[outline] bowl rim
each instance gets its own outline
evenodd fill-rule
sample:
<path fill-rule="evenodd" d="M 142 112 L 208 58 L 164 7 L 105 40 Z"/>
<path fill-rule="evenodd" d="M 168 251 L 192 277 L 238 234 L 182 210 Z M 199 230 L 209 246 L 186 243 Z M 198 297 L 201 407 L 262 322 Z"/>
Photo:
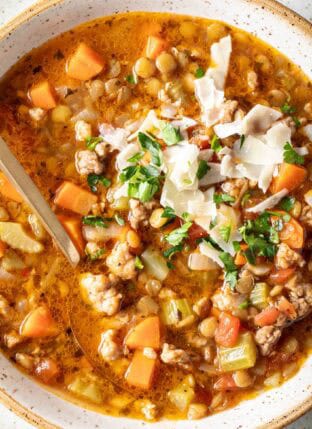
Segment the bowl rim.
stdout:
<path fill-rule="evenodd" d="M 0 42 L 19 27 L 37 15 L 52 7 L 62 3 L 64 0 L 36 0 L 34 4 L 21 12 L 0 27 Z M 311 37 L 312 31 L 312 22 L 293 10 L 276 0 L 246 0 L 278 15 L 283 19 L 289 20 L 292 24 L 298 27 L 305 33 Z M 29 410 L 7 393 L 0 387 L 0 403 L 25 421 L 39 428 L 46 429 L 61 429 L 60 427 L 47 421 L 32 410 Z M 284 414 L 277 417 L 272 421 L 258 427 L 258 429 L 280 429 L 292 423 L 299 418 L 303 416 L 312 409 L 312 396 L 291 409 L 286 415 Z"/>

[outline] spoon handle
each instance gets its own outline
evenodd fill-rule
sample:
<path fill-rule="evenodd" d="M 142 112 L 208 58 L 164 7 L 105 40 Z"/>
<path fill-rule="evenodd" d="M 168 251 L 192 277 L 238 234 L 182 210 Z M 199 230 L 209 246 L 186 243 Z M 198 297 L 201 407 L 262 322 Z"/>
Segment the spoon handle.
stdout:
<path fill-rule="evenodd" d="M 77 266 L 80 260 L 80 256 L 75 246 L 52 210 L 41 194 L 39 190 L 10 150 L 4 140 L 0 136 L 0 169 L 4 172 L 11 182 L 38 217 L 50 235 L 55 241 L 58 246 L 73 267 Z"/>

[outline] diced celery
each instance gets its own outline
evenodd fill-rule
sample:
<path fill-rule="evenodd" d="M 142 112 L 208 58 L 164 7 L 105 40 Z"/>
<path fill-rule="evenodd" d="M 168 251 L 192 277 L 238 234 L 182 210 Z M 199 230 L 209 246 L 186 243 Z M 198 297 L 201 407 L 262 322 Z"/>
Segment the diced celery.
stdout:
<path fill-rule="evenodd" d="M 187 317 L 194 314 L 193 313 L 192 309 L 187 299 L 172 299 L 161 304 L 162 310 L 162 320 L 165 325 L 174 325 L 183 320 Z"/>
<path fill-rule="evenodd" d="M 141 258 L 144 264 L 146 271 L 152 276 L 161 281 L 165 280 L 169 272 L 169 269 L 167 265 L 166 261 L 159 251 L 149 247 L 142 253 Z"/>
<path fill-rule="evenodd" d="M 222 371 L 233 371 L 250 368 L 254 366 L 256 361 L 256 356 L 257 352 L 255 342 L 251 333 L 249 332 L 244 333 L 240 334 L 236 346 L 232 347 L 218 347 L 218 355 L 219 361 Z"/>
<path fill-rule="evenodd" d="M 77 376 L 72 383 L 68 385 L 68 390 L 78 395 L 88 399 L 93 402 L 98 403 L 102 403 L 103 399 L 101 391 L 98 385 L 93 381 L 85 379 L 85 377 Z"/>
<path fill-rule="evenodd" d="M 171 403 L 175 405 L 179 410 L 183 412 L 187 409 L 194 398 L 195 394 L 194 387 L 194 380 L 192 376 L 191 377 L 187 376 L 176 388 L 168 392 L 168 397 Z"/>
<path fill-rule="evenodd" d="M 269 291 L 269 287 L 267 283 L 262 282 L 260 283 L 256 283 L 250 295 L 250 300 L 252 305 L 258 309 L 261 310 L 267 307 L 268 303 Z"/>

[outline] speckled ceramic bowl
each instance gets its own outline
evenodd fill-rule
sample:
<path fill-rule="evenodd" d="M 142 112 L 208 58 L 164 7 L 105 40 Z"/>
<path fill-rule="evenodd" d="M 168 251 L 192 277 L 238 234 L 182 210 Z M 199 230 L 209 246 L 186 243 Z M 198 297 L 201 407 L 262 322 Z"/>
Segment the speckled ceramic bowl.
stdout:
<path fill-rule="evenodd" d="M 222 20 L 251 32 L 283 52 L 296 63 L 312 78 L 312 26 L 305 20 L 273 0 L 41 0 L 37 5 L 25 12 L 0 30 L 0 76 L 24 54 L 48 39 L 81 23 L 103 15 L 108 15 L 121 11 L 162 11 L 201 16 Z M 312 356 L 305 363 L 298 374 L 280 387 L 266 392 L 251 400 L 246 401 L 234 408 L 196 422 L 183 421 L 175 422 L 167 421 L 151 424 L 128 419 L 113 418 L 80 408 L 79 406 L 61 399 L 24 376 L 0 354 L 0 400 L 12 410 L 40 428 L 111 429 L 136 429 L 140 427 L 159 429 L 203 429 L 208 427 L 216 429 L 220 428 L 233 429 L 280 428 L 296 419 L 312 407 Z"/>

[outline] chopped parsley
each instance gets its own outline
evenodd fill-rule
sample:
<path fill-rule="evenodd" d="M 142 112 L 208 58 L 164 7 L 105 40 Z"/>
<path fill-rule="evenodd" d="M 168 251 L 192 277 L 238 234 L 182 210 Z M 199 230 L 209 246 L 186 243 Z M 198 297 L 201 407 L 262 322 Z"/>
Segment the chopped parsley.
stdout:
<path fill-rule="evenodd" d="M 90 136 L 85 139 L 87 149 L 94 151 L 96 147 L 99 143 L 103 142 L 103 138 L 101 137 L 92 137 Z"/>
<path fill-rule="evenodd" d="M 182 243 L 188 236 L 188 231 L 191 226 L 192 226 L 192 222 L 185 222 L 181 227 L 174 230 L 169 233 L 170 234 L 165 235 L 165 240 L 170 244 L 173 246 L 176 246 Z"/>
<path fill-rule="evenodd" d="M 251 304 L 250 300 L 249 299 L 245 299 L 242 303 L 238 305 L 238 307 L 240 310 L 245 309 L 247 309 Z"/>
<path fill-rule="evenodd" d="M 196 175 L 199 180 L 203 178 L 209 170 L 210 168 L 205 160 L 200 160 L 199 163 Z"/>
<path fill-rule="evenodd" d="M 195 72 L 195 77 L 198 78 L 202 78 L 205 74 L 205 72 L 203 68 L 202 67 L 198 67 Z"/>
<path fill-rule="evenodd" d="M 281 106 L 281 109 L 282 113 L 291 115 L 292 114 L 296 112 L 296 108 L 295 107 L 290 105 L 287 102 L 285 103 Z"/>
<path fill-rule="evenodd" d="M 222 150 L 222 146 L 220 142 L 220 140 L 217 136 L 216 134 L 215 134 L 212 139 L 211 142 L 211 149 L 217 153 L 221 150 Z"/>
<path fill-rule="evenodd" d="M 234 290 L 237 282 L 238 274 L 237 268 L 232 257 L 229 253 L 225 252 L 221 252 L 219 256 L 224 265 L 225 275 L 225 279 L 224 277 L 225 283 L 229 286 L 231 290 Z"/>
<path fill-rule="evenodd" d="M 171 261 L 167 261 L 167 267 L 171 270 L 175 268 L 173 263 Z"/>
<path fill-rule="evenodd" d="M 235 198 L 227 194 L 223 193 L 222 194 L 214 193 L 213 197 L 213 201 L 217 204 L 226 203 L 231 203 L 235 202 Z"/>
<path fill-rule="evenodd" d="M 296 129 L 297 128 L 299 128 L 301 126 L 301 122 L 296 116 L 292 116 L 292 120 L 294 121 Z"/>
<path fill-rule="evenodd" d="M 163 212 L 161 216 L 163 218 L 172 219 L 176 218 L 176 216 L 173 209 L 172 208 L 167 206 L 168 207 L 165 207 Z"/>
<path fill-rule="evenodd" d="M 102 175 L 99 175 L 92 173 L 90 174 L 89 174 L 87 178 L 87 182 L 92 192 L 96 192 L 97 190 L 97 186 L 98 184 L 102 184 L 103 186 L 108 187 L 111 185 L 111 180 L 107 178 Z"/>
<path fill-rule="evenodd" d="M 245 135 L 243 135 L 245 134 L 241 135 L 240 140 L 240 149 L 241 149 L 245 141 Z"/>
<path fill-rule="evenodd" d="M 292 210 L 294 207 L 296 201 L 295 197 L 291 196 L 286 196 L 281 200 L 279 204 L 279 208 L 283 210 L 288 212 Z"/>
<path fill-rule="evenodd" d="M 183 214 L 182 212 L 182 218 L 185 222 L 189 222 L 191 220 L 190 218 L 190 214 L 188 212 L 184 212 Z"/>
<path fill-rule="evenodd" d="M 143 263 L 139 256 L 136 256 L 135 261 L 135 268 L 140 269 L 138 270 L 142 270 L 144 267 Z"/>
<path fill-rule="evenodd" d="M 89 260 L 93 261 L 97 260 L 105 253 L 105 249 L 103 248 L 101 249 L 100 249 L 93 253 L 88 253 L 87 256 Z"/>
<path fill-rule="evenodd" d="M 125 221 L 121 215 L 120 216 L 117 212 L 114 216 L 114 218 L 118 225 L 119 224 L 121 226 L 125 225 Z"/>
<path fill-rule="evenodd" d="M 183 244 L 179 244 L 174 246 L 173 246 L 163 252 L 163 255 L 165 258 L 170 260 L 174 254 L 175 254 L 182 251 L 183 249 Z"/>
<path fill-rule="evenodd" d="M 160 166 L 161 164 L 161 148 L 159 143 L 148 135 L 141 132 L 138 133 L 138 138 L 142 148 L 143 149 L 150 152 L 152 159 L 152 163 L 156 166 Z"/>
<path fill-rule="evenodd" d="M 104 228 L 107 228 L 107 224 L 105 223 L 105 219 L 102 217 L 100 216 L 90 215 L 88 216 L 84 216 L 82 219 L 82 223 L 85 225 L 96 226 Z"/>
<path fill-rule="evenodd" d="M 144 156 L 144 152 L 142 151 L 143 152 L 138 152 L 128 159 L 127 161 L 131 163 L 136 163 L 141 160 Z"/>
<path fill-rule="evenodd" d="M 250 191 L 246 191 L 243 196 L 241 200 L 241 205 L 244 206 L 245 206 L 247 202 L 250 198 L 251 197 L 251 193 Z"/>
<path fill-rule="evenodd" d="M 284 162 L 291 164 L 297 164 L 301 165 L 304 164 L 304 157 L 298 154 L 293 147 L 288 141 L 284 146 L 284 151 L 283 156 Z"/>
<path fill-rule="evenodd" d="M 137 82 L 135 76 L 132 74 L 130 74 L 126 76 L 125 79 L 128 83 L 132 84 L 136 84 Z"/>
<path fill-rule="evenodd" d="M 219 233 L 222 239 L 227 243 L 228 243 L 231 235 L 231 225 L 224 225 L 219 228 Z"/>
<path fill-rule="evenodd" d="M 171 146 L 176 144 L 183 140 L 183 138 L 181 134 L 180 129 L 167 122 L 162 121 L 161 130 L 163 140 L 165 141 L 166 145 Z"/>

